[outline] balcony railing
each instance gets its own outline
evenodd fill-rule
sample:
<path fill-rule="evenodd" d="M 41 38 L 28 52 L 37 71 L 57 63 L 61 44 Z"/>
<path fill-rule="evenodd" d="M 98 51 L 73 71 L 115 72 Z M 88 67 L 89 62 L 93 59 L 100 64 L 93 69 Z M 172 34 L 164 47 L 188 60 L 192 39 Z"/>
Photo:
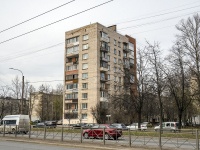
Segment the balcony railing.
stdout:
<path fill-rule="evenodd" d="M 102 67 L 100 67 L 100 71 L 104 71 L 104 72 L 108 71 L 108 68 Z"/>
<path fill-rule="evenodd" d="M 101 41 L 104 41 L 108 43 L 109 42 L 109 38 L 107 37 L 101 37 Z"/>
<path fill-rule="evenodd" d="M 100 60 L 108 62 L 108 59 L 104 57 L 100 57 Z"/>
<path fill-rule="evenodd" d="M 109 47 L 107 46 L 101 46 L 100 49 L 102 51 L 109 52 Z"/>
<path fill-rule="evenodd" d="M 100 97 L 100 102 L 108 102 L 108 98 L 106 97 Z"/>

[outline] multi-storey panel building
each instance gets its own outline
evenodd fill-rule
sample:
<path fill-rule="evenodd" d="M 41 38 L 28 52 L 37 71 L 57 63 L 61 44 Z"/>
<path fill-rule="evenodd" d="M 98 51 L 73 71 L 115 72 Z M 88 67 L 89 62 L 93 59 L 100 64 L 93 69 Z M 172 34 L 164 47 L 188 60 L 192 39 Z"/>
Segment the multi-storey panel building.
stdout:
<path fill-rule="evenodd" d="M 80 28 L 65 32 L 65 37 L 66 43 L 65 48 L 64 83 L 65 87 L 64 91 L 63 110 L 63 124 L 73 124 L 82 122 L 89 123 L 96 122 L 90 109 L 93 108 L 99 103 L 108 103 L 108 98 L 109 94 L 112 94 L 117 91 L 123 90 L 124 78 L 124 74 L 119 72 L 123 72 L 125 68 L 131 70 L 134 75 L 132 79 L 136 80 L 136 44 L 135 39 L 129 36 L 125 36 L 120 34 L 116 32 L 116 26 L 106 27 L 98 23 L 94 23 Z"/>

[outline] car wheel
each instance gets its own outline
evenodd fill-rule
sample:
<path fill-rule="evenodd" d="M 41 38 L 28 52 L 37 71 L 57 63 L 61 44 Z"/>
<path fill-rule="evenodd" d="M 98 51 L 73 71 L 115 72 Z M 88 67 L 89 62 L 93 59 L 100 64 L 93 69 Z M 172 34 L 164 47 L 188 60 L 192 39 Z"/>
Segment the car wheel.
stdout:
<path fill-rule="evenodd" d="M 105 140 L 111 139 L 110 138 L 109 134 L 105 133 Z"/>
<path fill-rule="evenodd" d="M 89 138 L 89 134 L 86 132 L 87 133 L 83 133 L 85 134 L 83 135 L 85 139 L 88 139 Z"/>

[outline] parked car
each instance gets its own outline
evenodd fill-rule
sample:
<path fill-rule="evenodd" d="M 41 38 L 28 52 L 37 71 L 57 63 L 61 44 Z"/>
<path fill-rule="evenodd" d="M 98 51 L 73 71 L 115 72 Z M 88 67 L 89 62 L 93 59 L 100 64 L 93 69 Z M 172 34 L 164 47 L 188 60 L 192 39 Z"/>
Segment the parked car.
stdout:
<path fill-rule="evenodd" d="M 115 139 L 115 140 L 122 136 L 122 130 L 117 130 L 115 126 L 107 124 L 98 124 L 100 125 L 96 125 L 89 129 L 87 129 L 83 130 L 83 137 L 87 139 L 88 138 L 92 137 L 93 138 L 103 138 L 103 133 L 105 127 L 105 138 L 106 140 L 111 139 Z"/>
<path fill-rule="evenodd" d="M 57 121 L 45 121 L 45 125 L 50 128 L 56 128 L 57 123 L 55 122 Z"/>
<path fill-rule="evenodd" d="M 133 123 L 130 125 L 126 127 L 129 128 L 131 130 L 138 130 L 139 129 L 138 127 L 138 123 Z M 147 129 L 147 124 L 142 124 L 141 122 L 141 127 L 140 128 L 142 131 L 148 130 Z"/>
<path fill-rule="evenodd" d="M 44 122 L 40 122 L 40 123 L 35 124 L 37 125 L 33 125 L 33 128 L 44 128 L 46 126 Z"/>
<path fill-rule="evenodd" d="M 116 127 L 118 129 L 127 130 L 128 128 L 122 123 L 112 123 L 114 124 L 110 124 Z"/>
<path fill-rule="evenodd" d="M 163 131 L 168 131 L 175 132 L 179 130 L 178 127 L 179 123 L 177 122 L 164 122 L 163 121 L 162 126 Z M 160 130 L 160 125 L 156 126 L 154 128 L 155 132 L 156 131 Z"/>
<path fill-rule="evenodd" d="M 75 129 L 80 129 L 82 126 L 83 128 L 86 127 L 87 123 L 78 123 L 71 126 Z"/>

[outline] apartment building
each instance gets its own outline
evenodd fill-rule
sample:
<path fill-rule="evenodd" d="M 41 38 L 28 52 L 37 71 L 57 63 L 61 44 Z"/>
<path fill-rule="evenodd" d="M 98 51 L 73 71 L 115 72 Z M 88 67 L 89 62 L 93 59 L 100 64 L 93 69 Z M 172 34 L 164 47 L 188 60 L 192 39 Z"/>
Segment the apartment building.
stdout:
<path fill-rule="evenodd" d="M 130 70 L 135 74 L 132 77 L 132 81 L 136 80 L 136 40 L 128 35 L 122 35 L 117 32 L 117 25 L 106 27 L 98 23 L 94 23 L 80 28 L 65 32 L 65 41 L 64 74 L 64 85 L 63 108 L 63 124 L 89 123 L 97 123 L 94 116 L 95 114 L 90 110 L 100 103 L 106 106 L 109 101 L 109 95 L 117 91 L 123 90 L 124 79 L 124 75 L 122 72 L 126 69 Z"/>

